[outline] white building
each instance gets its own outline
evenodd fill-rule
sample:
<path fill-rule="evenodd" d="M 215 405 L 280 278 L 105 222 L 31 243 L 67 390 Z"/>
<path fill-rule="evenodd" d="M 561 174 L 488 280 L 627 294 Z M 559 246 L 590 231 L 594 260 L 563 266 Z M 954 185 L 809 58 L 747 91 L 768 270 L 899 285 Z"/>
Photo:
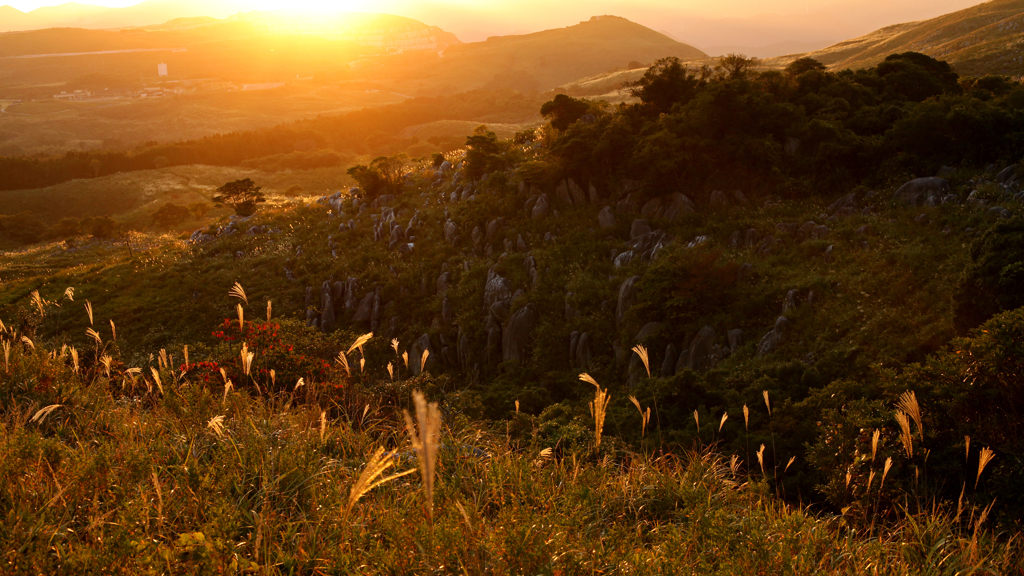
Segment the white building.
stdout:
<path fill-rule="evenodd" d="M 168 76 L 168 71 L 167 64 L 165 63 L 159 63 L 158 66 L 158 76 L 164 77 Z"/>

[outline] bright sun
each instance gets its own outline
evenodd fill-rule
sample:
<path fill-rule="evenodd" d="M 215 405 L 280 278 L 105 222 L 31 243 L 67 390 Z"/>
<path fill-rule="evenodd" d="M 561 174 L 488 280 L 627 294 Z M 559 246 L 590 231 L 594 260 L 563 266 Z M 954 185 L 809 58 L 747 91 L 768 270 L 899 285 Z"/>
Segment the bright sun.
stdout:
<path fill-rule="evenodd" d="M 254 10 L 269 11 L 284 10 L 284 11 L 307 14 L 326 14 L 339 12 L 358 11 L 362 10 L 369 2 L 368 0 L 348 0 L 334 1 L 312 0 L 251 0 L 245 3 Z"/>

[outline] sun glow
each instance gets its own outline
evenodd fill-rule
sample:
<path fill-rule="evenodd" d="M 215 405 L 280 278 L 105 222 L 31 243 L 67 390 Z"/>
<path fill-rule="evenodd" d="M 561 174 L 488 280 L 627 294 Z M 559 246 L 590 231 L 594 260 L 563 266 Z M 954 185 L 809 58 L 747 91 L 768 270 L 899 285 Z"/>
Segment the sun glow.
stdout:
<path fill-rule="evenodd" d="M 322 15 L 343 12 L 363 11 L 371 3 L 367 0 L 324 1 L 320 0 L 251 0 L 245 3 L 253 10 L 266 11 L 282 11 L 300 14 Z"/>

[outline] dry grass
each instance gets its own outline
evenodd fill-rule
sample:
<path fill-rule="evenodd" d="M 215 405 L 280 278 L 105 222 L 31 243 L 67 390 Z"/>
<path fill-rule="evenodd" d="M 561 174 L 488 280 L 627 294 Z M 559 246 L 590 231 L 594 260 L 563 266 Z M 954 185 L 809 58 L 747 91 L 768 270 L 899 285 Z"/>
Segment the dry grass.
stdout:
<path fill-rule="evenodd" d="M 423 487 L 428 515 L 433 521 L 434 513 L 434 486 L 437 463 L 437 453 L 440 443 L 441 416 L 437 403 L 427 403 L 425 396 L 417 389 L 412 395 L 416 413 L 415 423 L 407 411 L 403 411 L 407 430 L 416 454 L 423 483 Z"/>
<path fill-rule="evenodd" d="M 636 345 L 632 350 L 641 360 L 644 366 L 649 379 L 651 375 L 649 364 L 649 357 L 647 349 L 642 345 Z"/>
<path fill-rule="evenodd" d="M 921 411 L 917 401 L 915 392 L 911 391 L 907 391 L 902 394 L 898 400 L 896 407 L 910 417 L 916 424 L 920 440 L 923 441 L 923 429 Z"/>
<path fill-rule="evenodd" d="M 246 294 L 243 288 L 240 283 L 236 281 L 228 293 L 230 297 L 234 297 L 243 300 L 247 305 L 248 303 Z"/>
<path fill-rule="evenodd" d="M 587 382 L 595 386 L 595 399 L 588 405 L 595 424 L 595 442 L 594 449 L 599 451 L 600 447 L 605 420 L 607 412 L 607 407 L 610 401 L 610 396 L 606 391 L 601 389 L 600 385 L 588 373 L 583 373 L 578 376 L 581 381 Z"/>
<path fill-rule="evenodd" d="M 345 510 L 346 516 L 359 500 L 366 494 L 378 486 L 413 473 L 416 469 L 412 469 L 382 478 L 378 478 L 388 469 L 396 465 L 394 458 L 399 453 L 395 451 L 387 452 L 383 447 L 378 447 L 370 457 L 356 481 L 350 490 Z"/>

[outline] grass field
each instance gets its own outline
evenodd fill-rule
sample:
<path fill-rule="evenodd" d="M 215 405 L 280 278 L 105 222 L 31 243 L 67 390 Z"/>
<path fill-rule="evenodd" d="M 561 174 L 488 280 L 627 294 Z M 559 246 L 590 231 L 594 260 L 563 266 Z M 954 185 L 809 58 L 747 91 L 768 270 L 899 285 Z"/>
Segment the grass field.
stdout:
<path fill-rule="evenodd" d="M 150 100 L 126 100 L 95 102 L 61 102 L 49 100 L 27 102 L 10 107 L 0 115 L 0 155 L 33 154 L 62 154 L 68 150 L 85 150 L 103 148 L 126 148 L 152 141 L 165 142 L 200 138 L 211 135 L 267 127 L 324 114 L 331 114 L 401 102 L 405 97 L 385 92 L 370 93 L 361 87 L 294 85 L 270 90 L 185 94 Z"/>

